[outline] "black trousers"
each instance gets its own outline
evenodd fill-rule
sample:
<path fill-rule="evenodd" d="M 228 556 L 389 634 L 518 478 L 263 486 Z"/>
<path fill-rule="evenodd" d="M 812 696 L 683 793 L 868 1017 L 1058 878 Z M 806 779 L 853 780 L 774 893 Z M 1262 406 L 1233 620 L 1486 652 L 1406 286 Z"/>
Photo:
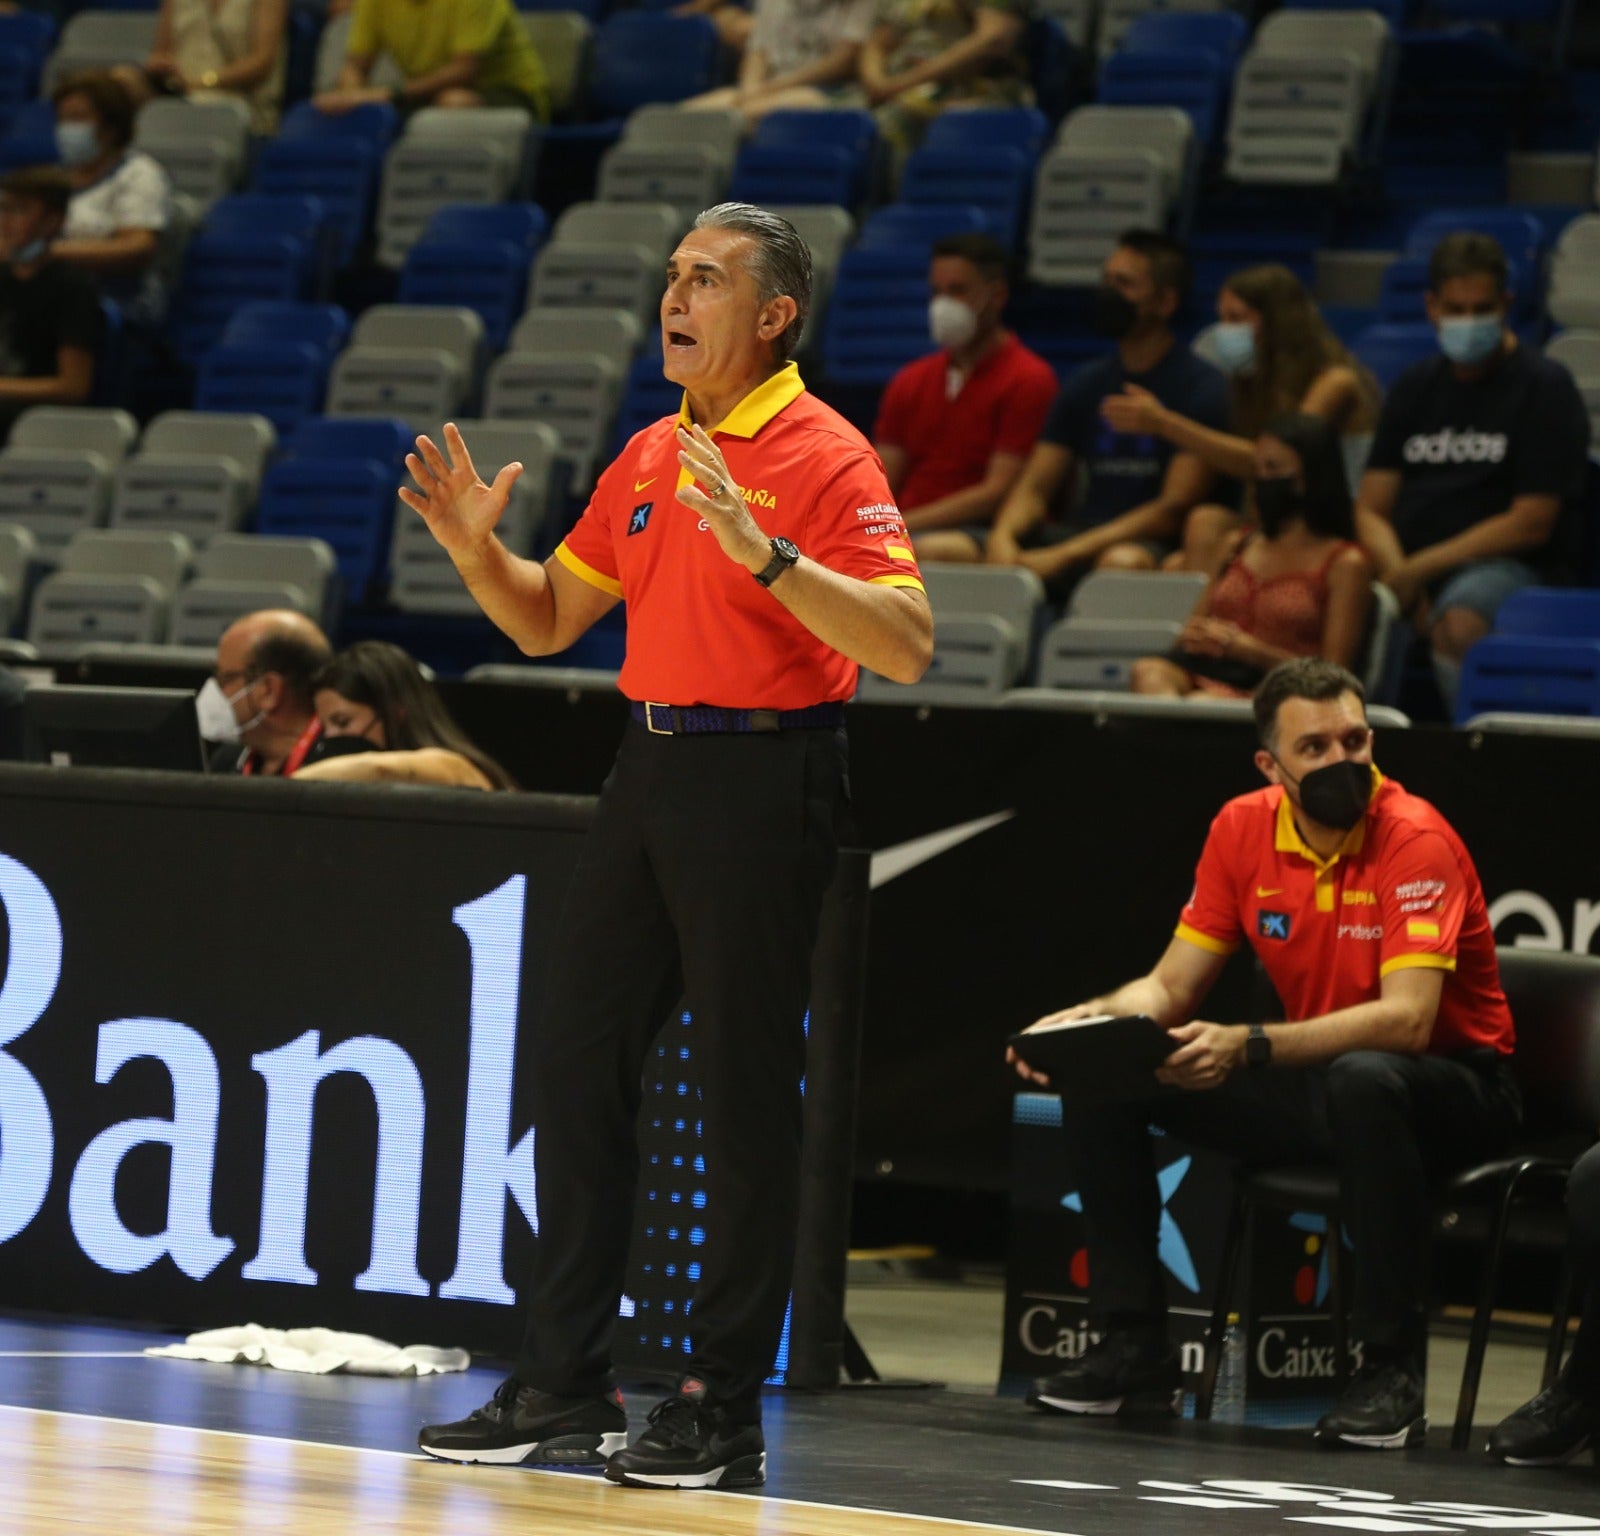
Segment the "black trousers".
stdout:
<path fill-rule="evenodd" d="M 630 1239 L 638 1164 L 636 1131 L 645 1054 L 681 996 L 694 1016 L 707 1201 L 686 1368 L 715 1396 L 758 1418 L 758 1391 L 776 1356 L 793 1268 L 799 1186 L 805 1010 L 821 901 L 837 861 L 836 820 L 845 794 L 846 750 L 843 730 L 661 736 L 631 724 L 609 776 L 564 907 L 545 1006 L 528 1024 L 523 1050 L 532 1076 L 540 1232 L 524 1296 L 528 1328 L 514 1374 L 527 1385 L 577 1397 L 605 1389 Z"/>
<path fill-rule="evenodd" d="M 1568 1180 L 1567 1203 L 1571 1244 L 1576 1265 L 1586 1287 L 1579 1331 L 1568 1368 L 1571 1381 L 1589 1403 L 1600 1403 L 1600 1146 L 1592 1147 L 1578 1159 Z"/>
<path fill-rule="evenodd" d="M 1356 1050 L 1316 1068 L 1239 1071 L 1214 1091 L 1164 1091 L 1136 1104 L 1067 1107 L 1065 1126 L 1078 1161 L 1095 1313 L 1111 1326 L 1166 1316 L 1165 1287 L 1157 1254 L 1160 1207 L 1149 1124 L 1257 1167 L 1329 1163 L 1339 1172 L 1345 1226 L 1352 1244 L 1350 1317 L 1353 1336 L 1377 1346 L 1416 1347 L 1426 1302 L 1431 1182 L 1440 1175 L 1497 1154 L 1509 1144 L 1520 1119 L 1519 1097 L 1506 1069 L 1488 1058 L 1458 1059 Z"/>

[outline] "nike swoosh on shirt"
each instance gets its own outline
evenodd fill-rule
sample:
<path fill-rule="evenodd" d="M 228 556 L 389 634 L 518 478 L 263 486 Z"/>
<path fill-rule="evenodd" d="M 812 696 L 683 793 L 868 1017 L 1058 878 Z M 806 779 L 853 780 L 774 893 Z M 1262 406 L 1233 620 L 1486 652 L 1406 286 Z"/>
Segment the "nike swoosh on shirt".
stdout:
<path fill-rule="evenodd" d="M 636 493 L 646 488 L 654 482 L 655 476 L 649 479 L 635 482 L 634 489 Z"/>
<path fill-rule="evenodd" d="M 1258 899 L 1270 897 L 1282 893 L 1283 888 L 1267 888 L 1258 886 L 1256 889 L 1256 895 Z"/>

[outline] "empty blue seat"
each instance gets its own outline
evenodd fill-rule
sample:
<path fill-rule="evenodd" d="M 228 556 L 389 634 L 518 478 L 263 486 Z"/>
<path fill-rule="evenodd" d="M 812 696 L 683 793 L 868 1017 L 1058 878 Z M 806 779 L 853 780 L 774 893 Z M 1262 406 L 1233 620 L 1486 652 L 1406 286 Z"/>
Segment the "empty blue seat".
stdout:
<path fill-rule="evenodd" d="M 619 452 L 634 434 L 665 416 L 677 414 L 684 389 L 663 376 L 659 349 L 647 351 L 632 362 L 620 405 L 613 437 L 613 452 Z"/>
<path fill-rule="evenodd" d="M 1118 44 L 1118 52 L 1190 53 L 1196 51 L 1209 51 L 1230 68 L 1242 56 L 1250 41 L 1250 28 L 1244 17 L 1233 11 L 1150 11 L 1136 17 L 1128 24 Z M 1330 9 L 1335 7 L 1317 0 L 1317 8 Z M 1362 8 L 1374 8 L 1363 3 Z"/>
<path fill-rule="evenodd" d="M 680 101 L 705 91 L 719 83 L 720 43 L 713 23 L 704 15 L 677 16 L 638 10 L 616 12 L 596 29 L 593 72 L 590 89 L 591 109 L 597 117 L 625 117 L 643 104 Z"/>
<path fill-rule="evenodd" d="M 309 298 L 321 274 L 323 209 L 316 198 L 239 194 L 217 201 L 186 251 L 182 280 L 175 294 L 171 321 L 173 340 L 182 359 L 195 364 L 219 339 L 240 306 L 255 300 L 296 300 Z"/>
<path fill-rule="evenodd" d="M 751 142 L 741 147 L 729 186 L 728 198 L 761 206 L 835 204 L 849 208 L 861 201 L 864 177 L 860 160 L 849 149 L 838 145 L 763 144 Z"/>
<path fill-rule="evenodd" d="M 1426 322 L 1397 323 L 1385 322 L 1366 328 L 1355 339 L 1351 350 L 1371 371 L 1383 389 L 1387 390 L 1407 368 L 1438 353 L 1438 341 L 1434 328 Z"/>
<path fill-rule="evenodd" d="M 1404 251 L 1406 255 L 1426 258 L 1445 235 L 1464 230 L 1489 235 L 1499 242 L 1508 259 L 1536 273 L 1545 252 L 1547 237 L 1542 222 L 1533 214 L 1506 207 L 1468 207 L 1440 209 L 1421 215 L 1409 228 Z"/>
<path fill-rule="evenodd" d="M 1096 98 L 1103 104 L 1117 106 L 1174 106 L 1186 112 L 1192 120 L 1197 140 L 1207 152 L 1218 147 L 1231 85 L 1232 65 L 1221 56 L 1203 49 L 1180 52 L 1138 51 L 1115 51 L 1103 64 Z"/>
<path fill-rule="evenodd" d="M 906 362 L 931 350 L 927 313 L 927 246 L 915 244 L 890 244 L 852 248 L 843 254 L 829 299 L 821 351 L 826 378 L 842 384 L 881 386 Z"/>
<path fill-rule="evenodd" d="M 309 102 L 302 102 L 284 112 L 277 139 L 354 139 L 374 145 L 380 152 L 387 149 L 399 132 L 400 119 L 397 110 L 387 102 L 368 103 L 346 112 L 329 114 L 321 113 Z"/>
<path fill-rule="evenodd" d="M 1515 592 L 1505 599 L 1494 616 L 1494 631 L 1498 635 L 1600 640 L 1600 591 L 1581 588 L 1529 587 Z"/>
<path fill-rule="evenodd" d="M 908 156 L 901 179 L 900 198 L 906 205 L 963 205 L 981 209 L 996 236 L 1009 248 L 1015 245 L 1023 224 L 1037 159 L 1036 155 L 1018 146 L 947 147 L 925 145 Z"/>
<path fill-rule="evenodd" d="M 945 112 L 931 120 L 920 146 L 925 149 L 982 148 L 1008 146 L 1029 152 L 1036 158 L 1048 143 L 1051 135 L 1051 127 L 1046 115 L 1035 108 L 976 108 Z"/>
<path fill-rule="evenodd" d="M 197 370 L 194 403 L 197 410 L 230 413 L 253 412 L 267 417 L 281 437 L 322 408 L 330 366 L 330 357 L 314 344 L 303 340 L 259 340 L 232 342 L 225 339 L 205 352 Z"/>
<path fill-rule="evenodd" d="M 382 149 L 364 137 L 304 136 L 269 140 L 260 147 L 252 182 L 253 189 L 262 194 L 316 196 L 324 206 L 331 244 L 331 257 L 340 268 L 351 264 L 367 238 L 382 168 Z"/>
<path fill-rule="evenodd" d="M 924 262 L 934 242 L 952 234 L 971 232 L 990 234 L 1003 239 L 1003 232 L 995 228 L 990 217 L 980 206 L 950 202 L 915 204 L 890 204 L 875 211 L 862 227 L 857 244 L 860 249 L 907 247 L 919 250 Z"/>
<path fill-rule="evenodd" d="M 1564 714 L 1594 717 L 1600 714 L 1600 639 L 1568 639 L 1496 634 L 1477 642 L 1464 658 L 1454 720 L 1459 726 L 1477 714 L 1492 712 Z"/>
<path fill-rule="evenodd" d="M 257 515 L 257 531 L 285 536 L 324 538 L 334 550 L 350 601 L 360 603 L 372 594 L 386 570 L 389 535 L 394 519 L 396 489 L 401 481 L 403 453 L 413 439 L 404 423 L 384 418 L 313 418 L 302 423 L 287 440 L 285 456 L 264 475 Z"/>
<path fill-rule="evenodd" d="M 396 298 L 403 304 L 464 306 L 482 317 L 487 342 L 496 350 L 503 347 L 526 299 L 531 256 L 525 248 L 508 240 L 482 240 L 421 241 L 406 254 Z"/>
<path fill-rule="evenodd" d="M 0 47 L 18 49 L 31 55 L 40 63 L 54 44 L 56 36 L 56 23 L 53 17 L 41 10 L 17 10 L 0 16 Z"/>
<path fill-rule="evenodd" d="M 25 49 L 0 44 L 0 122 L 10 125 L 17 111 L 34 98 L 37 86 L 39 63 L 37 56 Z"/>
<path fill-rule="evenodd" d="M 334 304 L 262 301 L 245 304 L 232 317 L 224 334 L 224 342 L 243 345 L 274 341 L 308 343 L 329 360 L 343 349 L 349 338 L 350 320 L 345 310 Z"/>
<path fill-rule="evenodd" d="M 429 220 L 421 238 L 425 241 L 464 241 L 477 239 L 507 241 L 523 247 L 530 256 L 536 255 L 549 229 L 549 219 L 538 205 L 530 203 L 504 203 L 500 204 L 451 204 L 436 210 Z"/>

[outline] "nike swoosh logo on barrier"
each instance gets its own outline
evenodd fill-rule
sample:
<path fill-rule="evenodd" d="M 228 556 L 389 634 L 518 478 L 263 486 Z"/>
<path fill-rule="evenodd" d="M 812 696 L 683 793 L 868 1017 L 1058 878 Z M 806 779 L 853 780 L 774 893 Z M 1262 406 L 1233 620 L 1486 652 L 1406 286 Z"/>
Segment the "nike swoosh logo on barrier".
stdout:
<path fill-rule="evenodd" d="M 1256 891 L 1256 895 L 1258 899 L 1267 898 L 1282 893 L 1283 888 L 1266 888 L 1257 886 Z"/>
<path fill-rule="evenodd" d="M 930 833 L 873 853 L 870 868 L 870 888 L 875 890 L 924 863 L 953 848 L 1014 817 L 1015 811 L 1007 810 Z"/>
<path fill-rule="evenodd" d="M 653 484 L 656 477 L 652 477 L 649 479 L 635 482 L 634 489 L 635 493 L 639 492 Z"/>

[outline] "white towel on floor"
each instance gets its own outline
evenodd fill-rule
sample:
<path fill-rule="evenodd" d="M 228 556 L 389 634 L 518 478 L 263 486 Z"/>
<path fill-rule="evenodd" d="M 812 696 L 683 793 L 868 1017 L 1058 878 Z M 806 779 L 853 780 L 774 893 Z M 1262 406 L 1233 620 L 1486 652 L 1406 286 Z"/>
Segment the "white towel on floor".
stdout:
<path fill-rule="evenodd" d="M 417 1376 L 465 1371 L 471 1360 L 466 1350 L 417 1345 L 402 1347 L 372 1336 L 317 1328 L 282 1330 L 250 1324 L 191 1333 L 182 1343 L 145 1349 L 145 1355 L 222 1364 L 254 1364 L 282 1370 L 313 1374 L 346 1373 L 386 1376 Z"/>

